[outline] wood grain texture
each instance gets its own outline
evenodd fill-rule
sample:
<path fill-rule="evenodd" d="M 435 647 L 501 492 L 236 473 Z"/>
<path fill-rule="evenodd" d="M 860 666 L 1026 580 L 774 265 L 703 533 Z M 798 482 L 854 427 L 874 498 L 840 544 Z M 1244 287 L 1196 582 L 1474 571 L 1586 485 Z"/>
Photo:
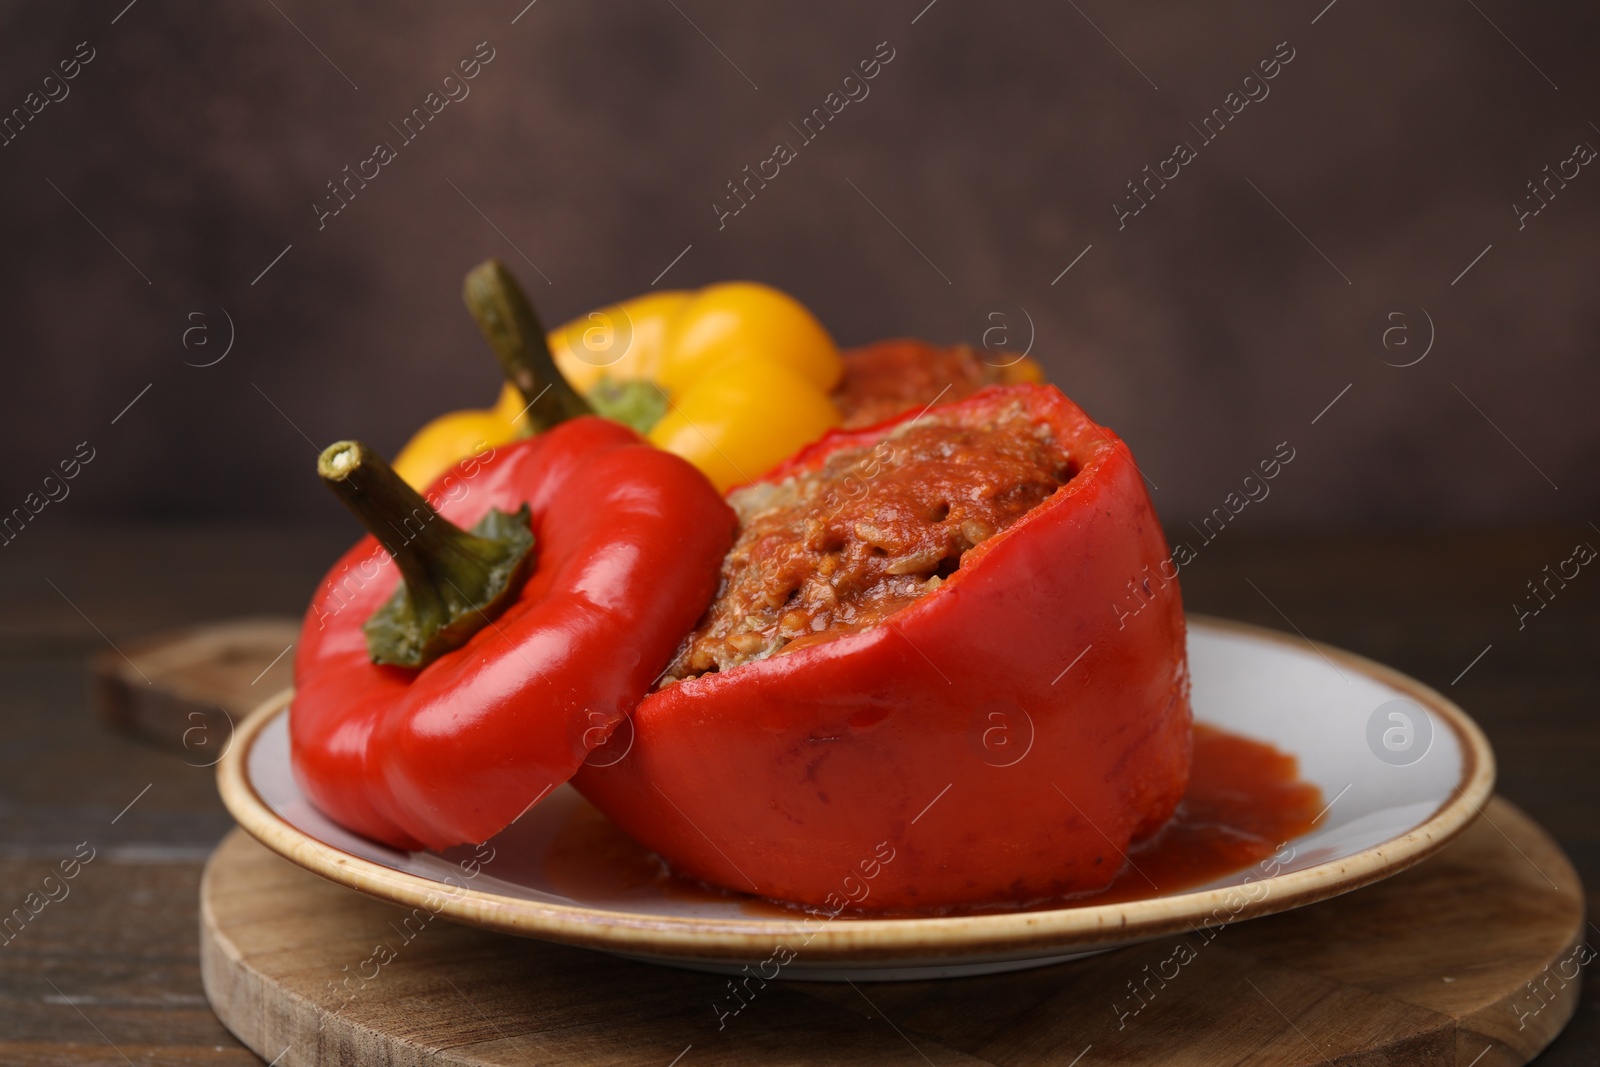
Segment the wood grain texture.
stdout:
<path fill-rule="evenodd" d="M 406 910 L 361 896 L 279 859 L 238 830 L 214 854 L 201 887 L 201 969 L 207 993 L 224 1024 L 260 1055 L 287 1067 L 329 1063 L 500 1065 L 547 1061 L 661 1066 L 692 1045 L 695 1063 L 860 1063 L 903 1062 L 1023 1064 L 1091 1064 L 1273 1065 L 1448 1064 L 1496 1067 L 1525 1064 L 1561 1030 L 1577 1003 L 1586 948 L 1582 884 L 1558 845 L 1514 806 L 1497 798 L 1480 821 L 1438 856 L 1386 882 L 1282 916 L 1174 937 L 1056 967 L 971 979 L 866 985 L 779 982 L 750 986 L 749 1003 L 734 1017 L 718 1017 L 729 979 L 631 962 L 546 943 L 507 938 L 434 920 L 406 925 Z"/>
<path fill-rule="evenodd" d="M 200 755 L 215 755 L 236 724 L 266 697 L 291 683 L 293 658 L 288 654 L 299 633 L 299 619 L 267 616 L 221 621 L 168 633 L 117 649 L 108 649 L 93 656 L 90 665 L 92 703 L 104 723 L 167 747 Z"/>

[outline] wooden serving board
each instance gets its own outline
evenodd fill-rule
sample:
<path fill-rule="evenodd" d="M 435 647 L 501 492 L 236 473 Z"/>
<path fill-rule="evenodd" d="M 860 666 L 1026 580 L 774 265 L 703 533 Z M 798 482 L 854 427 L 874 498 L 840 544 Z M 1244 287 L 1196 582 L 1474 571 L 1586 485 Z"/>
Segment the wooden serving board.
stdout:
<path fill-rule="evenodd" d="M 212 763 L 232 736 L 232 728 L 268 696 L 291 684 L 293 656 L 288 651 L 299 636 L 300 620 L 286 617 L 249 617 L 218 622 L 164 634 L 96 653 L 90 660 L 91 698 L 98 716 L 108 725 L 166 747 L 191 753 L 197 766 Z"/>
<path fill-rule="evenodd" d="M 617 959 L 601 953 L 503 936 L 415 916 L 308 873 L 234 830 L 212 856 L 201 887 L 201 961 L 205 990 L 223 1024 L 275 1067 L 333 1064 L 505 1065 L 547 1063 L 670 1065 L 867 1063 L 1125 1065 L 1432 1065 L 1496 1067 L 1525 1064 L 1561 1030 L 1577 1004 L 1581 968 L 1594 954 L 1585 941 L 1582 885 L 1559 845 L 1514 806 L 1496 798 L 1479 821 L 1437 856 L 1385 882 L 1295 912 L 1154 942 L 1048 968 L 977 978 L 890 984 L 777 982 L 755 991 L 744 1009 L 721 1026 L 712 1005 L 728 996 L 728 978 Z"/>

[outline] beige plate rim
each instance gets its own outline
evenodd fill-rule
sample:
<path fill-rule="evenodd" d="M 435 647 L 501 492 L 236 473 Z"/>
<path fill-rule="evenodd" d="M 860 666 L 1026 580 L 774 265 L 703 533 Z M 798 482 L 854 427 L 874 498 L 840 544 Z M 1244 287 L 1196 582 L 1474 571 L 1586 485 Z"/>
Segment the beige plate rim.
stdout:
<path fill-rule="evenodd" d="M 1231 922 L 1276 913 L 1335 896 L 1394 875 L 1438 851 L 1473 822 L 1492 795 L 1495 773 L 1494 755 L 1481 729 L 1452 701 L 1415 679 L 1354 653 L 1249 624 L 1191 614 L 1188 623 L 1303 648 L 1309 645 L 1335 662 L 1403 692 L 1449 726 L 1460 742 L 1464 764 L 1454 795 L 1429 818 L 1402 835 L 1344 858 L 1260 880 L 1269 890 L 1251 902 L 1232 886 L 1122 903 L 1023 912 L 924 918 L 821 918 L 806 925 L 806 962 L 956 960 L 1018 954 L 1080 951 L 1114 942 L 1123 943 L 1211 924 L 1220 910 Z M 283 820 L 255 791 L 246 770 L 252 745 L 268 722 L 286 709 L 293 692 L 287 689 L 266 701 L 239 726 L 234 742 L 218 765 L 218 789 L 237 823 L 269 849 L 301 867 L 360 892 L 398 904 L 424 908 L 458 922 L 505 933 L 630 954 L 711 962 L 760 959 L 794 936 L 801 918 L 755 917 L 727 920 L 644 914 L 531 901 L 468 888 L 441 891 L 441 883 L 357 857 L 317 840 Z"/>

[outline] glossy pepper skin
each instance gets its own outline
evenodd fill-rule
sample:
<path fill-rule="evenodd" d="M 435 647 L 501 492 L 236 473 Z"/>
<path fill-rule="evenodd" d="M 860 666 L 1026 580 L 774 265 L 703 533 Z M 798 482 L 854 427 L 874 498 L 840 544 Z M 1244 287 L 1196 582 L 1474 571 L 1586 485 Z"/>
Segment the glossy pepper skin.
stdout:
<path fill-rule="evenodd" d="M 398 570 L 373 536 L 364 537 L 328 572 L 306 614 L 295 662 L 295 693 L 290 712 L 292 759 L 297 780 L 316 806 L 351 830 L 398 848 L 439 847 L 486 840 L 572 773 L 646 692 L 715 591 L 720 561 L 730 546 L 735 517 L 704 477 L 679 458 L 650 447 L 628 428 L 596 417 L 581 417 L 460 464 L 435 485 L 428 500 L 444 518 L 468 528 L 492 507 L 509 513 L 529 505 L 536 553 L 533 571 L 510 607 L 458 647 L 418 670 L 375 665 L 361 626 L 395 591 Z"/>
<path fill-rule="evenodd" d="M 1172 566 L 1164 539 L 1128 447 L 1050 386 L 991 387 L 941 412 L 958 419 L 1017 402 L 1052 427 L 1080 468 L 1072 479 L 1014 525 L 970 550 L 943 585 L 876 626 L 664 688 L 645 699 L 632 715 L 633 744 L 622 760 L 595 760 L 573 780 L 582 793 L 623 829 L 691 877 L 735 889 L 827 909 L 929 909 L 1042 899 L 1103 888 L 1120 870 L 1128 843 L 1155 832 L 1171 814 L 1188 780 L 1191 723 L 1183 614 L 1175 581 L 1147 595 L 1140 582 Z M 874 428 L 831 434 L 767 476 L 770 482 L 818 465 L 835 449 L 873 443 L 912 414 Z"/>
<path fill-rule="evenodd" d="M 547 340 L 559 371 L 572 387 L 606 413 L 598 389 L 619 384 L 638 388 L 654 410 L 646 425 L 635 425 L 651 442 L 692 462 L 722 490 L 751 480 L 840 423 L 840 413 L 828 395 L 843 375 L 843 364 L 833 340 L 811 312 L 792 297 L 766 285 L 728 281 L 699 290 L 653 292 L 588 313 L 550 332 Z M 523 436 L 528 427 L 516 417 L 525 402 L 508 385 L 494 408 L 450 413 L 423 426 L 396 458 L 395 467 L 412 485 L 425 485 L 450 465 L 473 452 Z"/>

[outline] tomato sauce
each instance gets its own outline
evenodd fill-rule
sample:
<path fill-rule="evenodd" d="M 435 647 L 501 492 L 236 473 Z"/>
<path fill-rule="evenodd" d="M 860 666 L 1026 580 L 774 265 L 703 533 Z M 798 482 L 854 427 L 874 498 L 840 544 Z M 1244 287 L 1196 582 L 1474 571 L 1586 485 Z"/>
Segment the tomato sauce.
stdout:
<path fill-rule="evenodd" d="M 1324 808 L 1320 789 L 1299 778 L 1297 760 L 1267 744 L 1202 724 L 1194 725 L 1194 757 L 1188 789 L 1174 816 L 1155 836 L 1133 847 L 1122 871 L 1106 889 L 1075 898 L 940 912 L 936 914 L 987 913 L 1120 903 L 1177 893 L 1260 864 L 1291 840 L 1313 829 Z M 574 813 L 548 849 L 543 871 L 552 889 L 576 900 L 622 904 L 648 894 L 688 903 L 735 903 L 749 916 L 792 918 L 809 910 L 713 888 L 672 874 L 663 860 L 634 842 L 585 802 Z M 883 917 L 883 912 L 845 913 L 846 917 Z"/>
<path fill-rule="evenodd" d="M 1117 903 L 1182 891 L 1253 866 L 1273 855 L 1287 842 L 1313 829 L 1325 803 L 1319 788 L 1299 778 L 1297 760 L 1267 744 L 1199 723 L 1193 727 L 1194 754 L 1189 785 L 1175 815 L 1155 836 L 1132 847 L 1125 868 L 1107 889 L 1074 902 L 1088 904 Z"/>

